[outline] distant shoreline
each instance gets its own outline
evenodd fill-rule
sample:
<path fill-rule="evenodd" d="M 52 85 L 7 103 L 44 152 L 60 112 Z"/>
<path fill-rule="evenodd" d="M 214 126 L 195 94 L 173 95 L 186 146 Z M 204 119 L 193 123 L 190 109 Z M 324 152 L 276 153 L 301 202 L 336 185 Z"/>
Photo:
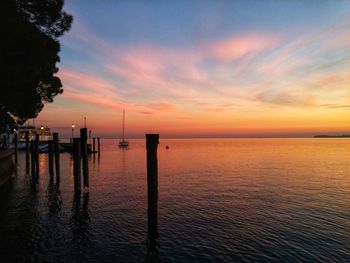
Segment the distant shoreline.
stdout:
<path fill-rule="evenodd" d="M 315 138 L 350 138 L 350 135 L 314 135 L 316 136 L 312 136 Z"/>

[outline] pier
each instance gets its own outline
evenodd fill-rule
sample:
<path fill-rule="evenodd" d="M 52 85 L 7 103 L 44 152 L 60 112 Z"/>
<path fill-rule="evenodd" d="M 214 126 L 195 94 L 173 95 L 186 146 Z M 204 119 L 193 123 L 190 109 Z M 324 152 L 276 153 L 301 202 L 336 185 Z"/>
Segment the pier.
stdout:
<path fill-rule="evenodd" d="M 90 177 L 89 173 L 95 162 L 95 157 L 89 161 L 91 155 L 99 154 L 98 162 L 100 162 L 101 146 L 100 137 L 96 137 L 93 141 L 95 145 L 95 151 L 89 153 L 87 150 L 87 129 L 83 127 L 80 131 L 80 137 L 72 139 L 73 149 L 70 157 L 72 161 L 72 171 L 67 166 L 67 162 L 62 160 L 62 154 L 59 149 L 60 143 L 60 138 L 58 133 L 53 133 L 53 140 L 48 141 L 48 152 L 39 152 L 40 137 L 36 135 L 34 140 L 28 140 L 28 151 L 24 151 L 20 153 L 20 158 L 16 157 L 17 162 L 13 162 L 17 148 L 17 143 L 13 141 L 14 149 L 5 152 L 1 152 L 0 158 L 7 158 L 8 160 L 6 169 L 1 165 L 1 171 L 6 171 L 11 175 L 13 170 L 24 161 L 26 171 L 30 170 L 31 186 L 36 192 L 41 181 L 48 181 L 48 195 L 49 201 L 48 205 L 50 213 L 58 213 L 61 209 L 61 182 L 67 182 L 72 175 L 73 181 L 71 191 L 74 197 L 72 210 L 75 220 L 81 216 L 81 213 L 88 213 L 88 207 L 89 199 L 94 198 L 89 196 L 89 191 L 95 186 L 90 183 Z M 146 134 L 146 138 L 145 143 L 146 147 L 145 156 L 147 161 L 144 173 L 144 179 L 148 188 L 143 190 L 147 193 L 147 233 L 146 241 L 147 245 L 147 250 L 146 261 L 152 262 L 158 258 L 158 248 L 159 246 L 158 239 L 158 160 L 157 153 L 159 141 L 159 134 Z M 120 154 L 125 155 L 125 149 L 121 149 Z M 73 173 L 67 175 L 67 168 Z M 63 159 L 67 159 L 67 152 Z M 43 166 L 43 160 L 47 160 Z M 21 174 L 16 176 L 26 176 Z M 26 160 L 30 160 L 28 164 Z M 117 142 L 115 146 L 117 149 Z"/>

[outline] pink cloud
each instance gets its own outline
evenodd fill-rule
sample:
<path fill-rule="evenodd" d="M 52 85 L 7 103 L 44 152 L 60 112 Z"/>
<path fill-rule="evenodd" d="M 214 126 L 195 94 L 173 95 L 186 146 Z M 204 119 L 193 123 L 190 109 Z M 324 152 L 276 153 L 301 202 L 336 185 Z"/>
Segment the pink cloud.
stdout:
<path fill-rule="evenodd" d="M 139 103 L 129 102 L 121 99 L 115 86 L 102 78 L 89 73 L 85 73 L 69 70 L 62 70 L 60 73 L 64 86 L 65 91 L 62 96 L 73 100 L 78 100 L 90 104 L 100 106 L 106 108 L 120 110 L 126 108 L 130 111 L 137 112 L 144 114 L 146 112 L 150 114 L 165 114 L 172 111 L 177 111 L 178 107 L 174 104 L 155 100 L 151 102 Z"/>
<path fill-rule="evenodd" d="M 228 62 L 236 60 L 241 58 L 247 55 L 255 55 L 275 47 L 278 41 L 276 36 L 262 35 L 245 35 L 247 36 L 233 37 L 219 41 L 213 44 L 210 48 L 210 55 L 214 58 L 220 61 L 224 62 Z"/>
<path fill-rule="evenodd" d="M 80 72 L 72 70 L 60 70 L 58 75 L 61 79 L 64 87 L 66 86 L 76 91 L 80 91 L 93 93 L 98 94 L 102 94 L 105 96 L 111 96 L 115 98 L 119 97 L 114 85 L 107 81 L 101 77 L 93 75 L 94 74 Z"/>
<path fill-rule="evenodd" d="M 99 97 L 97 96 L 92 96 L 87 94 L 72 92 L 70 92 L 66 97 L 70 99 L 82 101 L 90 104 L 117 110 L 128 109 L 129 112 L 135 112 L 143 114 L 152 114 L 163 115 L 173 111 L 179 111 L 178 107 L 174 104 L 161 102 L 157 102 L 146 104 L 138 104 L 128 103 L 117 101 L 112 100 L 108 98 Z"/>
<path fill-rule="evenodd" d="M 179 51 L 168 49 L 163 49 L 147 45 L 127 49 L 124 51 L 115 59 L 114 63 L 110 63 L 105 66 L 108 71 L 124 79 L 136 92 L 137 88 L 149 94 L 151 93 L 158 98 L 171 96 L 176 97 L 183 96 L 186 88 L 186 94 L 194 93 L 193 84 L 204 83 L 207 79 L 206 75 L 198 69 L 196 65 L 196 60 L 195 56 L 188 53 L 183 54 Z M 142 95 L 140 90 L 139 94 Z"/>
<path fill-rule="evenodd" d="M 132 80 L 141 80 L 139 81 L 149 80 L 157 84 L 161 84 L 160 78 L 164 79 L 168 79 L 173 76 L 186 80 L 193 81 L 202 81 L 206 79 L 204 74 L 198 69 L 197 64 L 200 60 L 200 56 L 197 52 L 173 49 L 154 46 L 147 44 L 144 44 L 132 47 L 129 47 L 117 54 L 115 60 L 106 67 L 125 78 Z"/>
<path fill-rule="evenodd" d="M 83 92 L 66 92 L 64 96 L 70 99 L 72 99 L 82 101 L 91 104 L 99 106 L 102 106 L 107 108 L 120 110 L 124 108 L 127 105 L 118 101 L 114 101 L 110 99 L 97 96 L 92 96 L 88 94 L 84 94 Z"/>

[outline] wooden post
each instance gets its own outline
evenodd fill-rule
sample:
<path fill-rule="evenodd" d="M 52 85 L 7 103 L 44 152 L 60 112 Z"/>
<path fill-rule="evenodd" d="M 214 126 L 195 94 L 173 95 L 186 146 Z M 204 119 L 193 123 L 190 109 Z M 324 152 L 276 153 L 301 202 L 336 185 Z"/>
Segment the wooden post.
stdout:
<path fill-rule="evenodd" d="M 26 158 L 26 172 L 29 173 L 29 131 L 25 131 L 25 142 Z"/>
<path fill-rule="evenodd" d="M 39 177 L 39 171 L 40 173 L 39 164 L 39 134 L 36 134 L 35 139 L 35 161 L 36 177 Z"/>
<path fill-rule="evenodd" d="M 54 172 L 54 162 L 53 164 L 54 156 L 54 144 L 53 140 L 49 140 L 48 143 L 49 157 L 48 155 L 49 163 L 49 172 L 50 176 L 53 176 Z"/>
<path fill-rule="evenodd" d="M 96 147 L 95 146 L 96 142 L 96 138 L 94 136 L 93 138 L 93 154 L 95 154 Z"/>
<path fill-rule="evenodd" d="M 148 234 L 150 245 L 153 246 L 157 237 L 158 233 L 157 228 L 158 220 L 157 216 L 158 198 L 158 172 L 157 153 L 157 149 L 159 141 L 159 134 L 146 134 L 146 139 L 147 161 L 147 179 L 148 201 Z"/>
<path fill-rule="evenodd" d="M 98 150 L 98 155 L 100 155 L 100 137 L 97 138 Z"/>
<path fill-rule="evenodd" d="M 31 170 L 32 178 L 35 179 L 36 175 L 36 171 L 35 167 L 36 169 L 35 154 L 35 143 L 34 141 L 30 141 L 30 152 L 31 166 Z"/>
<path fill-rule="evenodd" d="M 73 156 L 74 162 L 73 166 L 74 182 L 74 186 L 75 192 L 80 192 L 81 190 L 81 151 L 80 138 L 73 138 Z"/>
<path fill-rule="evenodd" d="M 54 149 L 55 163 L 56 177 L 59 177 L 60 175 L 60 159 L 59 142 L 59 138 L 58 133 L 53 133 Z"/>
<path fill-rule="evenodd" d="M 80 140 L 81 146 L 81 152 L 82 162 L 83 178 L 83 182 L 84 188 L 87 187 L 88 189 L 89 185 L 89 180 L 88 161 L 88 157 L 87 138 L 88 140 L 87 128 L 81 128 L 80 131 L 80 136 L 81 142 Z"/>
<path fill-rule="evenodd" d="M 18 134 L 16 133 L 14 133 L 14 137 L 13 141 L 14 140 L 15 156 L 15 162 L 17 165 L 18 161 Z"/>

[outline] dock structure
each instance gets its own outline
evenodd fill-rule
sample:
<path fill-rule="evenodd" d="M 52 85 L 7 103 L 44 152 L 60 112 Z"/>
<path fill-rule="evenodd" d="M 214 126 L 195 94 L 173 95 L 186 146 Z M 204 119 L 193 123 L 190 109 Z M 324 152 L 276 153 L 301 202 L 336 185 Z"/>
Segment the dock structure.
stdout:
<path fill-rule="evenodd" d="M 29 146 L 30 148 L 29 141 L 29 131 L 25 131 L 25 143 L 26 159 L 26 172 L 28 175 L 29 171 L 29 149 L 30 151 Z"/>
<path fill-rule="evenodd" d="M 57 133 L 53 133 L 53 139 L 54 149 L 55 167 L 56 175 L 56 179 L 59 178 L 60 174 L 60 157 L 59 140 L 59 134 Z"/>
<path fill-rule="evenodd" d="M 100 155 L 100 137 L 97 138 L 98 150 L 98 155 Z"/>
<path fill-rule="evenodd" d="M 48 173 L 50 177 L 50 182 L 54 180 L 53 176 L 55 175 L 56 185 L 59 185 L 60 181 L 60 152 L 68 152 L 72 153 L 73 161 L 74 188 L 74 192 L 78 194 L 83 187 L 85 193 L 88 193 L 89 183 L 89 171 L 88 162 L 89 154 L 94 153 L 92 154 L 98 153 L 100 156 L 100 138 L 95 136 L 93 139 L 93 145 L 88 144 L 88 129 L 83 127 L 80 131 L 80 138 L 73 138 L 72 143 L 60 142 L 59 139 L 59 133 L 56 132 L 52 133 L 52 140 L 40 141 L 40 134 L 35 134 L 34 138 L 30 139 L 30 135 L 29 131 L 25 131 L 25 147 L 20 147 L 18 135 L 16 132 L 14 135 L 13 144 L 14 150 L 15 164 L 18 164 L 17 150 L 25 150 L 26 170 L 28 175 L 30 173 L 35 186 L 38 181 L 40 169 L 39 160 L 39 152 L 48 154 Z M 96 144 L 96 138 L 97 138 L 97 147 Z"/>
<path fill-rule="evenodd" d="M 87 138 L 88 140 L 87 128 L 81 128 L 80 131 L 80 136 L 81 142 L 80 140 L 81 148 L 82 165 L 83 175 L 83 184 L 84 188 L 88 188 L 89 186 L 89 179 L 88 160 L 88 155 Z"/>
<path fill-rule="evenodd" d="M 49 167 L 49 173 L 51 177 L 54 175 L 54 142 L 53 140 L 49 140 L 48 143 L 48 153 L 49 157 L 48 155 Z"/>
<path fill-rule="evenodd" d="M 15 158 L 15 162 L 17 165 L 18 161 L 18 136 L 16 132 L 14 135 L 13 143 L 14 142 Z"/>
<path fill-rule="evenodd" d="M 36 170 L 35 153 L 35 143 L 34 141 L 30 141 L 30 152 L 31 168 L 31 172 L 32 180 L 35 180 L 36 174 Z"/>
<path fill-rule="evenodd" d="M 39 134 L 36 134 L 35 139 L 34 155 L 35 161 L 35 172 L 36 180 L 39 176 L 40 169 L 39 166 L 39 140 L 40 142 L 39 138 Z"/>
<path fill-rule="evenodd" d="M 73 161 L 74 159 L 73 165 L 74 185 L 74 189 L 75 193 L 79 193 L 81 190 L 81 139 L 79 138 L 73 138 Z"/>

